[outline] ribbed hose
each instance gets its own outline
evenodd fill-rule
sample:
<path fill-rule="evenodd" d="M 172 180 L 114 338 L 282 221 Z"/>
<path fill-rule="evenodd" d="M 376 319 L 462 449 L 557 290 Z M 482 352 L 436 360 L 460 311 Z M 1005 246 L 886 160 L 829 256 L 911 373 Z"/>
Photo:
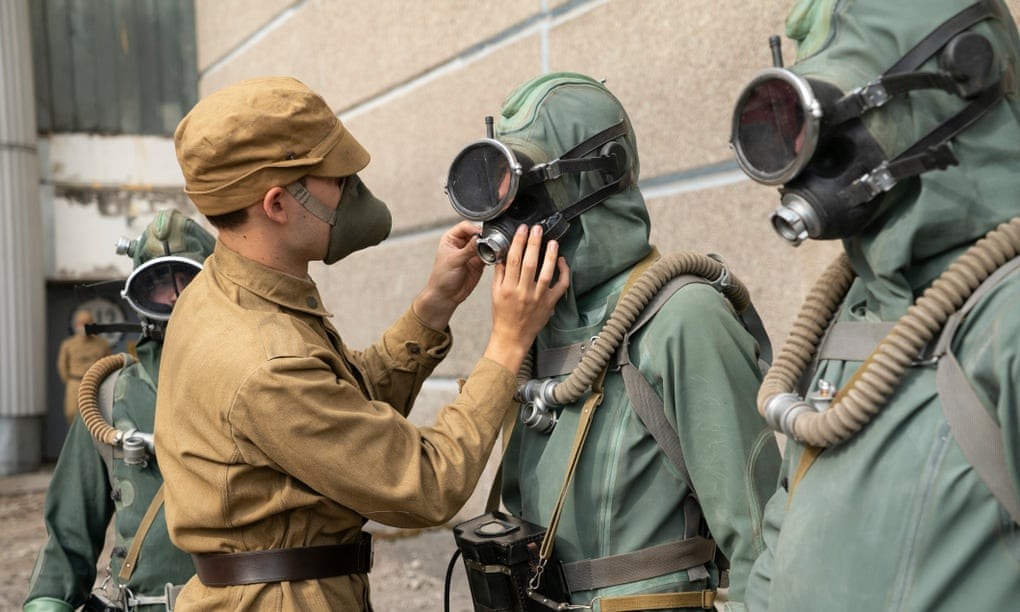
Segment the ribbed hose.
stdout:
<path fill-rule="evenodd" d="M 834 262 L 811 291 L 795 322 L 790 337 L 767 374 L 758 394 L 758 410 L 771 424 L 797 440 L 818 447 L 829 447 L 847 440 L 871 420 L 895 389 L 905 372 L 928 343 L 980 284 L 998 268 L 1020 253 L 1020 216 L 1000 225 L 972 246 L 946 269 L 896 323 L 892 329 L 836 396 L 827 411 L 819 412 L 794 394 L 795 386 L 818 348 L 821 338 L 848 290 L 853 275 L 845 255 Z"/>
<path fill-rule="evenodd" d="M 120 432 L 109 424 L 100 412 L 98 401 L 98 391 L 103 381 L 111 374 L 124 367 L 127 362 L 124 354 L 116 354 L 104 357 L 93 364 L 85 374 L 81 381 L 78 394 L 78 406 L 84 425 L 92 436 L 98 441 L 112 446 L 119 442 Z"/>
<path fill-rule="evenodd" d="M 634 282 L 632 287 L 623 295 L 597 337 L 597 341 L 585 350 L 579 363 L 566 379 L 552 387 L 551 396 L 556 405 L 565 405 L 579 400 L 606 365 L 641 312 L 664 285 L 677 276 L 691 274 L 714 280 L 739 314 L 750 305 L 749 293 L 743 283 L 729 273 L 723 263 L 699 253 L 683 252 L 661 257 Z M 517 381 L 519 385 L 518 400 L 521 396 L 520 388 L 528 382 L 532 373 L 532 359 L 530 353 L 519 371 Z"/>

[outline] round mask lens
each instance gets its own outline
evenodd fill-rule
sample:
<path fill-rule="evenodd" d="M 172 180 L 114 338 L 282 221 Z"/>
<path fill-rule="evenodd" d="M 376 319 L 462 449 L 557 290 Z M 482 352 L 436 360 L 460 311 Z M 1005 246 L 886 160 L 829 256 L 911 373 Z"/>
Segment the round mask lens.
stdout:
<path fill-rule="evenodd" d="M 202 268 L 198 263 L 187 258 L 170 256 L 154 259 L 136 268 L 126 281 L 122 296 L 140 314 L 154 320 L 168 320 L 175 304 L 181 293 Z"/>
<path fill-rule="evenodd" d="M 788 71 L 771 68 L 755 78 L 740 97 L 733 118 L 733 142 L 739 165 L 753 180 L 770 185 L 786 183 L 801 171 L 814 151 L 817 137 L 818 107 L 810 88 L 804 80 Z"/>
<path fill-rule="evenodd" d="M 450 167 L 447 185 L 447 193 L 456 212 L 466 219 L 473 221 L 484 221 L 494 218 L 509 206 L 516 192 L 519 172 L 519 167 L 508 148 L 496 141 L 485 140 L 471 144 L 456 157 Z"/>

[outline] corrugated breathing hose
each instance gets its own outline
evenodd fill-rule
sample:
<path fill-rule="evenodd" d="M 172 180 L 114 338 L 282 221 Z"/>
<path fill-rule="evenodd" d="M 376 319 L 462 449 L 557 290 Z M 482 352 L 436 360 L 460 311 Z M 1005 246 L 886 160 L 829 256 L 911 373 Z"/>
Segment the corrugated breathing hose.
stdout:
<path fill-rule="evenodd" d="M 113 446 L 118 444 L 121 440 L 123 433 L 111 426 L 103 416 L 99 408 L 98 399 L 99 388 L 106 377 L 128 364 L 126 354 L 117 354 L 104 357 L 90 367 L 81 380 L 78 395 L 79 410 L 85 426 L 91 435 L 98 441 Z"/>
<path fill-rule="evenodd" d="M 917 360 L 921 351 L 979 285 L 998 268 L 1020 253 L 1020 216 L 1000 225 L 969 248 L 945 270 L 895 324 L 893 328 L 834 398 L 829 408 L 820 413 L 793 391 L 815 353 L 825 332 L 847 292 L 854 276 L 845 254 L 832 263 L 809 293 L 799 313 L 789 337 L 764 379 L 758 394 L 758 410 L 775 429 L 799 441 L 818 447 L 834 446 L 850 438 L 872 419 L 896 388 L 907 368 Z"/>
<path fill-rule="evenodd" d="M 565 405 L 579 400 L 606 365 L 641 312 L 664 285 L 677 276 L 691 274 L 710 279 L 730 301 L 738 313 L 742 313 L 750 304 L 749 293 L 742 282 L 730 274 L 723 263 L 706 255 L 689 252 L 683 252 L 662 257 L 649 267 L 623 295 L 592 345 L 585 350 L 579 363 L 565 379 L 557 384 L 552 379 L 532 381 L 532 359 L 529 353 L 518 373 L 517 381 L 519 385 L 516 397 L 517 401 L 526 402 L 539 398 L 550 405 Z"/>

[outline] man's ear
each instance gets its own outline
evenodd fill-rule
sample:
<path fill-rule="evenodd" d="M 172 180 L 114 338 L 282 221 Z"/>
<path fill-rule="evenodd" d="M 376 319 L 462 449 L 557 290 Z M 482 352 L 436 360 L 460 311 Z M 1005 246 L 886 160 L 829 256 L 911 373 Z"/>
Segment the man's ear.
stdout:
<path fill-rule="evenodd" d="M 286 223 L 288 219 L 288 215 L 284 199 L 290 197 L 286 190 L 277 186 L 269 189 L 265 194 L 262 203 L 262 208 L 267 217 L 271 220 L 277 223 Z"/>

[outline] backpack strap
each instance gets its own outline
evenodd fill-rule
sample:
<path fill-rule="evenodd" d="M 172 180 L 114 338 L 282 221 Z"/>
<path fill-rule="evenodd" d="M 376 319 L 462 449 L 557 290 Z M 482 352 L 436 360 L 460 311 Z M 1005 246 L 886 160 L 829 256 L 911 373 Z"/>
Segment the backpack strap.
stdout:
<path fill-rule="evenodd" d="M 962 452 L 977 474 L 1016 523 L 1020 525 L 1020 496 L 1009 476 L 1000 426 L 990 411 L 986 408 L 963 371 L 951 348 L 952 339 L 959 326 L 977 302 L 989 292 L 995 284 L 1020 267 L 1020 257 L 1016 257 L 997 270 L 980 285 L 957 312 L 950 316 L 940 335 L 936 344 L 935 354 L 938 358 L 936 373 L 936 385 L 945 417 Z"/>
<path fill-rule="evenodd" d="M 565 580 L 571 592 L 588 591 L 640 580 L 648 579 L 700 566 L 712 560 L 716 553 L 716 547 L 713 539 L 697 536 L 631 552 L 562 564 Z"/>
<path fill-rule="evenodd" d="M 142 544 L 147 533 L 163 504 L 164 498 L 164 488 L 162 484 L 154 496 L 138 527 L 119 573 L 118 577 L 124 585 L 129 581 L 136 567 Z"/>
<path fill-rule="evenodd" d="M 629 346 L 631 337 L 653 318 L 667 301 L 682 288 L 695 283 L 712 285 L 708 280 L 696 275 L 680 275 L 666 283 L 640 314 L 624 337 L 615 355 L 615 367 L 619 369 L 623 378 L 626 392 L 635 413 L 677 470 L 691 492 L 682 502 L 685 522 L 684 541 L 699 538 L 703 514 L 695 487 L 689 472 L 677 432 L 666 418 L 664 401 L 641 372 L 629 359 Z M 722 587 L 727 585 L 726 572 L 729 567 L 729 559 L 716 547 L 713 556 L 721 573 Z M 690 580 L 707 577 L 707 569 L 701 564 L 688 570 Z M 764 345 L 771 349 L 766 334 Z"/>
<path fill-rule="evenodd" d="M 615 368 L 620 371 L 624 381 L 627 395 L 634 411 L 681 475 L 693 492 L 694 488 L 689 474 L 677 434 L 665 416 L 664 402 L 644 376 L 629 359 L 629 345 L 631 337 L 645 325 L 678 290 L 692 283 L 709 284 L 706 279 L 693 275 L 681 275 L 667 282 L 643 310 L 625 335 L 615 355 Z M 690 534 L 685 537 L 692 537 L 697 534 Z"/>
<path fill-rule="evenodd" d="M 894 326 L 895 322 L 838 321 L 832 324 L 826 333 L 816 353 L 815 363 L 824 360 L 863 361 L 868 357 Z"/>

